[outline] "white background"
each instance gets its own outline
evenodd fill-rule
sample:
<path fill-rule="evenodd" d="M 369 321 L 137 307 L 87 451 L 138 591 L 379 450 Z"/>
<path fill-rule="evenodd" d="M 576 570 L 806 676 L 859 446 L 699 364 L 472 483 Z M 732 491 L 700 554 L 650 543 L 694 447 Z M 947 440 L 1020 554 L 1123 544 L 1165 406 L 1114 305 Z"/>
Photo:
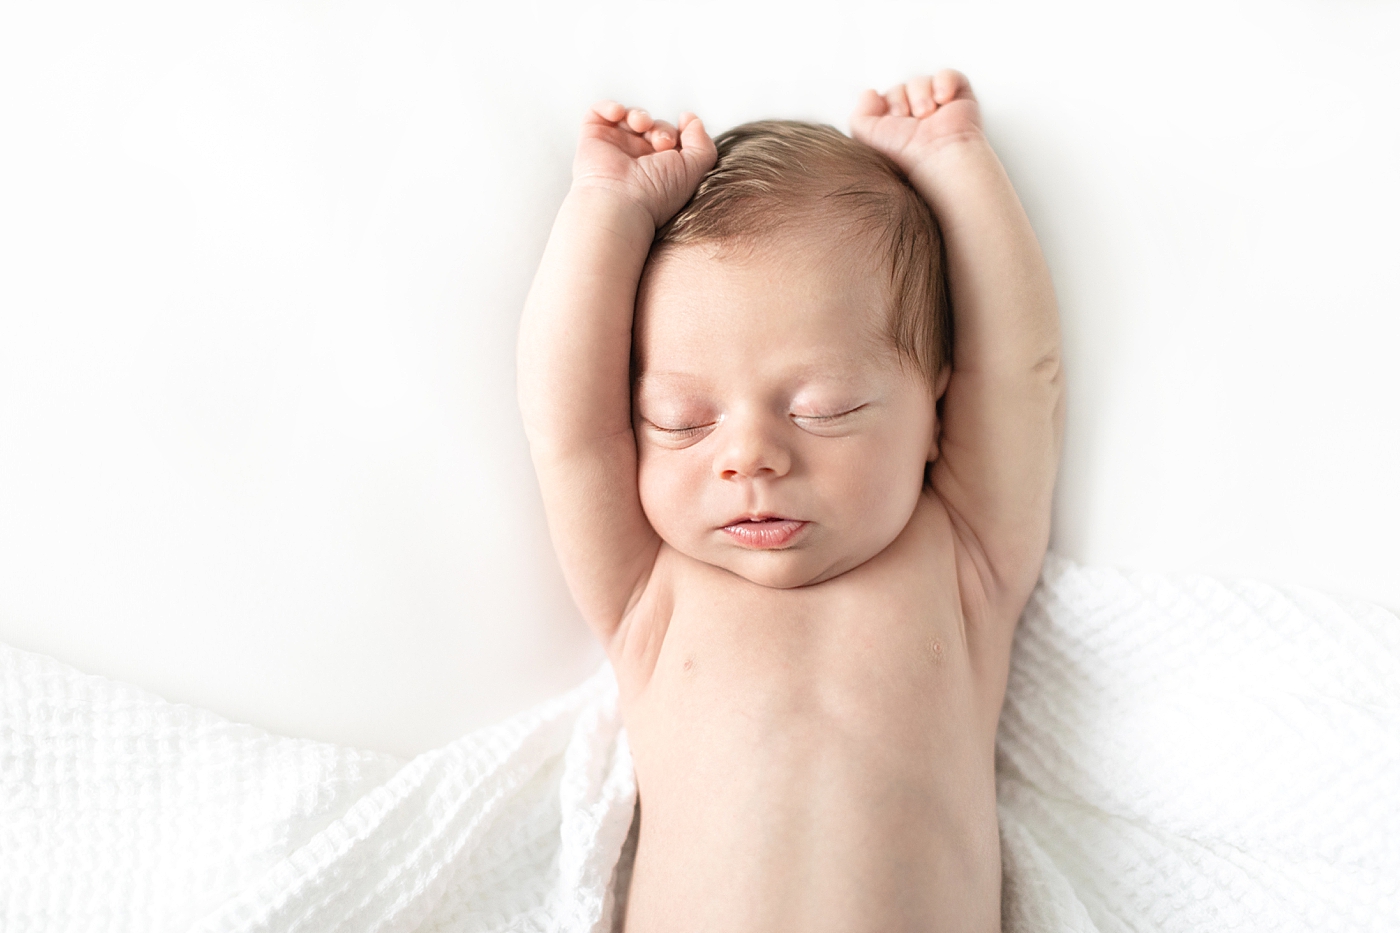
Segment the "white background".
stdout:
<path fill-rule="evenodd" d="M 1052 547 L 1081 561 L 1158 570 L 1197 570 L 1305 585 L 1400 608 L 1400 323 L 1400 119 L 1400 4 L 1383 2 L 939 3 L 532 4 L 263 2 L 127 3 L 7 4 L 0 13 L 0 640 L 273 730 L 407 755 L 433 747 L 579 681 L 603 658 L 574 613 L 554 563 L 514 402 L 514 338 L 521 302 L 567 179 L 576 124 L 588 102 L 610 95 L 669 117 L 692 108 L 714 132 L 744 120 L 778 115 L 845 124 L 857 92 L 950 64 L 972 76 L 991 137 L 1019 188 L 1051 264 L 1062 306 L 1070 408 Z"/>

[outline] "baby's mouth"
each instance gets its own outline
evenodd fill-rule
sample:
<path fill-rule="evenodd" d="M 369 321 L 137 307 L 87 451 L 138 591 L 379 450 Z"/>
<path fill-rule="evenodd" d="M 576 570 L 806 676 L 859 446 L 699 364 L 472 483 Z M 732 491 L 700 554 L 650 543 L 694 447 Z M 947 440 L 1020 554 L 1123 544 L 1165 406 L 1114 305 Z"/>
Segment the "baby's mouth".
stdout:
<path fill-rule="evenodd" d="M 773 516 L 763 516 L 750 518 L 742 518 L 722 527 L 723 531 L 736 543 L 744 547 L 758 549 L 776 549 L 786 547 L 809 524 L 805 521 Z"/>

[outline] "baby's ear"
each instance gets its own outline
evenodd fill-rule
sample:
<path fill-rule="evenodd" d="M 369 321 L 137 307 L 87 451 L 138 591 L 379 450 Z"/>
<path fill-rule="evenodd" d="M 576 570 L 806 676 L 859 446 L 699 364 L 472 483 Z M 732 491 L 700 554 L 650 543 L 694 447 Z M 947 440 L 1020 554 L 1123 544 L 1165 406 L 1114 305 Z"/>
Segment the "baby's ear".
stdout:
<path fill-rule="evenodd" d="M 937 460 L 939 453 L 939 444 L 941 436 L 941 416 L 943 405 L 943 397 L 948 385 L 953 368 L 949 365 L 945 365 L 936 378 L 933 385 L 935 404 L 935 408 L 932 438 L 927 460 L 930 464 Z"/>
<path fill-rule="evenodd" d="M 952 366 L 946 363 L 940 371 L 934 382 L 934 399 L 941 400 L 947 388 L 952 372 Z"/>

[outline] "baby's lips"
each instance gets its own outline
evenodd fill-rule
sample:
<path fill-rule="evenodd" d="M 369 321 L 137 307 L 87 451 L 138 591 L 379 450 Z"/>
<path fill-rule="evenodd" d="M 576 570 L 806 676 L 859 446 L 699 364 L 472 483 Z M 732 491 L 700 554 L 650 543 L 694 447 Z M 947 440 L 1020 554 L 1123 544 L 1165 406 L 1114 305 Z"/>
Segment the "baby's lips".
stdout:
<path fill-rule="evenodd" d="M 807 522 L 799 520 L 783 518 L 775 516 L 760 518 L 745 516 L 720 529 L 734 542 L 744 547 L 759 549 L 772 549 L 785 547 L 806 527 Z"/>
<path fill-rule="evenodd" d="M 772 513 L 746 513 L 731 519 L 720 527 L 726 528 L 747 523 L 767 523 L 787 521 L 801 521 Z"/>

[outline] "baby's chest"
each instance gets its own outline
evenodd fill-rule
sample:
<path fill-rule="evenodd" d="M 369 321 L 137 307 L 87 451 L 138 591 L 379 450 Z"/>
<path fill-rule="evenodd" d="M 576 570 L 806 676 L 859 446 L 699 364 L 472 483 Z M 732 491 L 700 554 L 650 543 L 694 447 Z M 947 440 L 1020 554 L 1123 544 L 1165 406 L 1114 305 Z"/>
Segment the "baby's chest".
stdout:
<path fill-rule="evenodd" d="M 767 590 L 747 585 L 730 586 L 731 578 L 716 586 L 677 592 L 654 674 L 670 669 L 694 674 L 700 666 L 737 677 L 759 677 L 768 682 L 780 681 L 790 674 L 809 679 L 816 675 L 845 676 L 864 670 L 888 670 L 907 665 L 920 669 L 946 660 L 949 640 L 957 637 L 956 606 L 945 605 L 923 586 L 880 586 L 862 581 L 792 590 Z"/>
<path fill-rule="evenodd" d="M 971 668 L 965 650 L 955 581 L 925 563 L 922 567 L 880 566 L 863 568 L 818 586 L 786 590 L 757 587 L 727 573 L 676 574 L 664 629 L 649 658 L 636 657 L 637 669 L 618 673 L 636 689 L 623 691 L 630 724 L 653 714 L 658 721 L 740 722 L 762 731 L 796 719 L 814 722 L 837 720 L 851 726 L 888 721 L 889 716 L 936 715 L 970 687 Z"/>
<path fill-rule="evenodd" d="M 987 742 L 970 734 L 969 725 L 986 719 L 976 706 L 980 694 L 954 619 L 926 609 L 913 611 L 903 600 L 870 600 L 864 605 L 809 600 L 782 604 L 717 606 L 706 616 L 679 605 L 647 685 L 623 709 L 638 773 L 652 790 L 671 781 L 697 782 L 711 788 L 738 780 L 738 774 L 784 776 L 792 782 L 815 769 L 835 767 L 844 780 L 865 785 L 874 780 L 901 786 L 933 761 L 961 761 Z"/>

